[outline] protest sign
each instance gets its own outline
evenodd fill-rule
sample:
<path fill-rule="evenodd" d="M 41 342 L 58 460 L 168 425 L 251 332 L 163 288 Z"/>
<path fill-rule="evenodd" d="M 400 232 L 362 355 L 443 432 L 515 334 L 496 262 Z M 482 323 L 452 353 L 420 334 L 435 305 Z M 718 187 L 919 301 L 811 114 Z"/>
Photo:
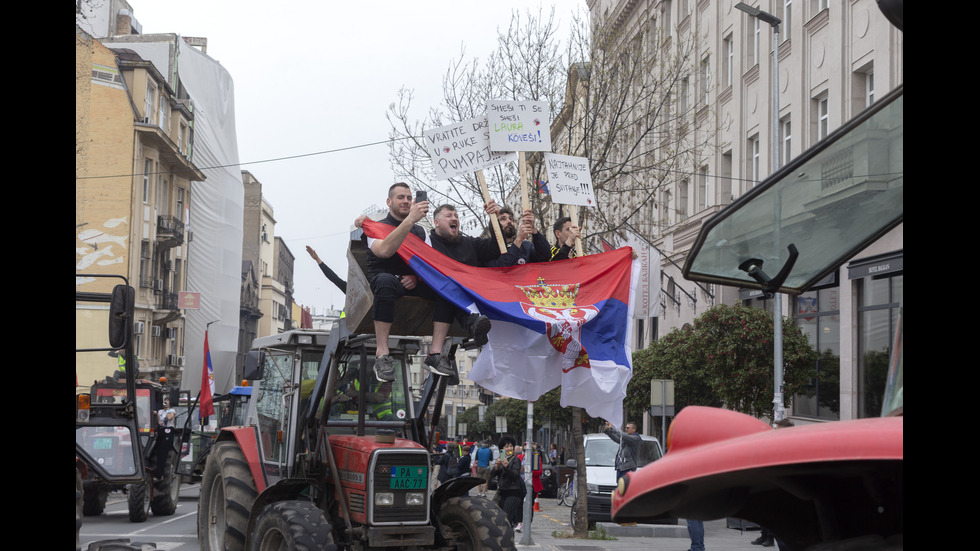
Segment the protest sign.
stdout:
<path fill-rule="evenodd" d="M 443 180 L 472 173 L 505 162 L 516 162 L 516 155 L 500 153 L 491 150 L 487 117 L 482 116 L 456 123 L 428 130 L 423 133 L 424 144 L 437 178 Z"/>
<path fill-rule="evenodd" d="M 487 113 L 491 146 L 492 151 L 551 151 L 550 118 L 550 109 L 546 101 L 512 101 L 488 100 Z"/>
<path fill-rule="evenodd" d="M 546 153 L 544 157 L 547 176 L 553 202 L 558 203 L 591 207 L 596 205 L 595 200 L 588 160 L 584 158 L 550 153 Z"/>

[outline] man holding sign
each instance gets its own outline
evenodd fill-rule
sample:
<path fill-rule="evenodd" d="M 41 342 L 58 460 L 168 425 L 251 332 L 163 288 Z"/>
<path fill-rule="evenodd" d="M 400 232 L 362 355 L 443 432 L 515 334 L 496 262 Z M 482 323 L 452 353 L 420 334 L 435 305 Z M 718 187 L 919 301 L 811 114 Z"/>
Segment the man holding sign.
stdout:
<path fill-rule="evenodd" d="M 545 262 L 550 260 L 550 247 L 545 237 L 537 231 L 534 221 L 534 217 L 532 211 L 526 211 L 519 221 L 515 219 L 513 211 L 507 207 L 499 208 L 497 215 L 502 234 L 508 246 L 506 254 L 485 265 L 495 267 L 509 266 L 534 262 Z"/>

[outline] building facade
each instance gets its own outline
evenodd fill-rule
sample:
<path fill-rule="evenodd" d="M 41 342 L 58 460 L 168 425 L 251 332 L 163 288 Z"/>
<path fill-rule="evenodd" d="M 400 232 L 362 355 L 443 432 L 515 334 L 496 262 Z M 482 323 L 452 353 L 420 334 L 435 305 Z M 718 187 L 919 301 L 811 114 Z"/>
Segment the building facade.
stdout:
<path fill-rule="evenodd" d="M 203 181 L 205 177 L 193 163 L 193 109 L 191 99 L 181 85 L 171 86 L 155 66 L 127 48 L 109 48 L 76 26 L 76 273 L 112 273 L 125 275 L 136 291 L 134 331 L 141 376 L 149 378 L 163 376 L 180 381 L 184 364 L 184 312 L 177 298 L 186 288 L 189 236 L 186 230 L 191 202 L 191 180 Z M 77 290 L 96 290 L 100 283 L 81 277 L 76 279 Z"/>
<path fill-rule="evenodd" d="M 614 199 L 619 205 L 607 205 L 607 211 L 630 221 L 628 226 L 662 253 L 660 315 L 638 323 L 637 347 L 691 321 L 713 305 L 740 303 L 773 311 L 773 303 L 748 290 L 685 281 L 680 274 L 687 255 L 704 221 L 882 96 L 903 83 L 903 34 L 884 17 L 872 0 L 756 0 L 747 3 L 781 19 L 778 29 L 736 8 L 735 0 L 588 0 L 596 35 L 602 34 L 605 47 L 625 59 L 645 51 L 666 67 L 669 60 L 682 60 L 684 67 L 674 73 L 670 91 L 655 116 L 669 122 L 669 129 L 651 141 L 645 159 L 650 166 L 670 160 L 670 170 L 639 172 L 629 178 L 632 191 L 596 197 L 600 203 Z M 796 319 L 820 354 L 807 395 L 793 397 L 787 412 L 800 422 L 856 418 L 879 414 L 884 369 L 903 289 L 903 226 L 898 227 L 844 265 L 837 274 L 798 298 L 778 295 L 783 315 Z M 590 85 L 588 66 L 579 66 L 569 77 L 569 101 L 581 103 Z M 573 115 L 562 112 L 552 133 L 556 145 L 575 143 Z M 585 219 L 585 232 L 602 233 L 604 229 L 597 221 Z M 666 70 L 658 67 L 651 74 L 662 77 Z"/>

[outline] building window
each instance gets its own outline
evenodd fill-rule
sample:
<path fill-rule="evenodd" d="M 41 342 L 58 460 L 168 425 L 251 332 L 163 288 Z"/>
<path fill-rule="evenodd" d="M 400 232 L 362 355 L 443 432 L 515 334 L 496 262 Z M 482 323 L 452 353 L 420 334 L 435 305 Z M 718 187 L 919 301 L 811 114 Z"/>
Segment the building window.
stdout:
<path fill-rule="evenodd" d="M 758 65 L 760 61 L 761 35 L 761 24 L 759 18 L 752 17 L 751 20 L 752 28 L 750 36 L 751 51 L 752 55 L 751 61 L 752 65 Z"/>
<path fill-rule="evenodd" d="M 796 321 L 818 354 L 805 393 L 793 396 L 792 409 L 794 415 L 824 419 L 836 420 L 840 419 L 840 320 L 839 287 L 835 286 L 830 288 L 809 291 L 796 297 L 794 315 Z"/>
<path fill-rule="evenodd" d="M 139 270 L 140 287 L 152 287 L 154 281 L 152 267 L 152 251 L 150 242 L 147 240 L 143 240 L 140 245 L 140 266 Z"/>
<path fill-rule="evenodd" d="M 865 82 L 865 88 L 864 92 L 865 98 L 865 108 L 870 107 L 873 103 L 875 98 L 875 94 L 874 75 L 873 71 L 869 71 L 866 75 Z"/>
<path fill-rule="evenodd" d="M 723 67 L 723 80 L 725 87 L 729 87 L 733 85 L 734 63 L 734 46 L 732 34 L 728 34 L 723 41 L 723 51 L 725 57 Z"/>
<path fill-rule="evenodd" d="M 698 199 L 697 211 L 699 212 L 710 206 L 711 206 L 709 182 L 708 177 L 708 166 L 703 166 L 698 169 L 697 179 L 698 194 L 697 201 Z"/>
<path fill-rule="evenodd" d="M 142 200 L 144 204 L 149 204 L 150 196 L 152 169 L 152 159 L 146 159 L 144 163 L 143 186 Z"/>
<path fill-rule="evenodd" d="M 660 220 L 661 226 L 665 228 L 669 226 L 671 220 L 669 207 L 671 199 L 669 190 L 665 190 L 661 193 L 660 210 Z"/>
<path fill-rule="evenodd" d="M 777 17 L 781 19 L 780 31 L 782 35 L 781 42 L 789 40 L 790 36 L 792 16 L 792 0 L 783 0 L 782 4 L 778 9 Z"/>
<path fill-rule="evenodd" d="M 685 179 L 678 184 L 678 188 L 676 209 L 678 216 L 678 220 L 685 220 L 687 217 L 688 189 L 688 181 Z"/>
<path fill-rule="evenodd" d="M 699 73 L 699 89 L 700 101 L 702 106 L 707 105 L 709 98 L 709 92 L 711 84 L 710 56 L 705 56 L 701 61 Z"/>
<path fill-rule="evenodd" d="M 755 187 L 759 182 L 761 177 L 760 168 L 760 142 L 758 134 L 757 134 L 749 138 L 749 156 L 748 163 L 750 172 L 748 175 L 751 183 L 751 187 Z"/>
<path fill-rule="evenodd" d="M 155 111 L 157 89 L 151 82 L 147 82 L 144 111 L 145 118 L 144 122 L 152 124 Z"/>
<path fill-rule="evenodd" d="M 158 116 L 159 127 L 169 136 L 170 132 L 169 125 L 169 101 L 161 94 L 159 105 L 159 118 Z"/>
<path fill-rule="evenodd" d="M 157 207 L 159 215 L 169 215 L 169 184 L 166 178 L 161 178 L 158 188 L 158 194 Z"/>
<path fill-rule="evenodd" d="M 734 200 L 732 185 L 732 171 L 733 163 L 731 149 L 722 153 L 720 160 L 720 166 L 718 198 L 720 203 L 727 203 Z"/>
<path fill-rule="evenodd" d="M 882 277 L 865 277 L 857 281 L 858 309 L 858 417 L 864 418 L 880 416 L 890 357 L 903 294 L 903 274 L 901 272 Z"/>
<path fill-rule="evenodd" d="M 814 142 L 818 141 L 829 135 L 829 100 L 826 94 L 813 100 L 814 119 L 815 123 L 814 132 Z"/>
<path fill-rule="evenodd" d="M 178 187 L 177 190 L 177 203 L 176 205 L 177 209 L 176 216 L 182 221 L 186 223 L 188 221 L 184 219 L 184 188 Z"/>
<path fill-rule="evenodd" d="M 790 115 L 788 115 L 780 120 L 780 133 L 781 141 L 780 162 L 780 166 L 784 166 L 791 157 L 791 144 L 792 136 Z"/>

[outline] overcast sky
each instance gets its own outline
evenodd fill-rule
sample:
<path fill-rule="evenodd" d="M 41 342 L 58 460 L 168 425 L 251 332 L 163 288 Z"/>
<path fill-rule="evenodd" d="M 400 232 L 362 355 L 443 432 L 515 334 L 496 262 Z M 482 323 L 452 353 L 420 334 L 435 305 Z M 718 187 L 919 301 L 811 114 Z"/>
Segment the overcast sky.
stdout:
<path fill-rule="evenodd" d="M 390 127 L 384 115 L 402 87 L 414 89 L 415 118 L 422 118 L 429 107 L 439 106 L 443 75 L 465 46 L 466 58 L 484 58 L 495 48 L 498 28 L 507 29 L 513 10 L 539 9 L 539 3 L 526 0 L 469 1 L 463 0 L 437 2 L 428 0 L 352 2 L 302 0 L 286 3 L 246 0 L 129 0 L 145 34 L 169 32 L 208 39 L 207 54 L 224 65 L 234 80 L 237 135 L 240 161 L 263 185 L 263 194 L 274 209 L 277 236 L 282 237 L 296 258 L 294 299 L 318 313 L 329 307 L 343 308 L 343 295 L 321 273 L 304 248 L 311 244 L 330 267 L 347 278 L 346 248 L 353 219 L 370 205 L 384 206 L 387 188 L 394 181 L 386 144 L 357 147 L 387 140 Z M 566 27 L 576 9 L 585 10 L 585 0 L 556 0 L 543 4 L 545 12 L 554 4 L 560 24 Z"/>

